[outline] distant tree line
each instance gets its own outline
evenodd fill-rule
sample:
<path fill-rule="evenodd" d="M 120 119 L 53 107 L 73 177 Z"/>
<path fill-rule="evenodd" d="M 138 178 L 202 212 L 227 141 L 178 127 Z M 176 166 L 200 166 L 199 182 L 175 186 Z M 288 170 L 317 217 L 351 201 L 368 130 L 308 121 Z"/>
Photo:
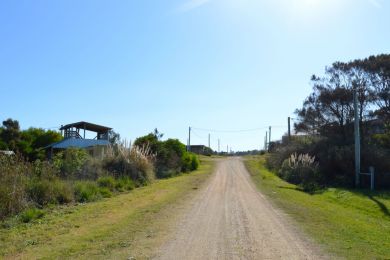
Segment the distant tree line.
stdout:
<path fill-rule="evenodd" d="M 43 160 L 46 158 L 45 150 L 43 148 L 55 142 L 62 140 L 63 138 L 59 132 L 50 130 L 46 130 L 41 128 L 37 128 L 31 127 L 25 130 L 21 130 L 20 127 L 19 122 L 10 118 L 3 121 L 0 130 L 0 150 L 9 150 L 22 155 L 31 161 L 34 161 L 38 159 Z"/>
<path fill-rule="evenodd" d="M 368 171 L 368 166 L 374 166 L 377 173 L 377 184 L 381 187 L 390 187 L 390 55 L 384 54 L 363 59 L 359 59 L 348 62 L 336 62 L 325 69 L 325 75 L 321 76 L 313 75 L 311 79 L 313 90 L 303 103 L 302 107 L 296 110 L 297 121 L 294 125 L 296 130 L 300 134 L 283 143 L 272 143 L 271 148 L 272 152 L 268 159 L 268 165 L 279 173 L 283 177 L 299 184 L 310 175 L 310 187 L 329 185 L 353 186 L 354 181 L 354 115 L 353 92 L 357 92 L 360 121 L 362 153 L 362 171 Z M 314 157 L 311 174 L 304 173 L 299 177 L 299 171 L 289 170 L 293 168 L 301 162 L 298 158 L 304 158 L 309 162 Z M 367 181 L 362 177 L 363 184 Z"/>

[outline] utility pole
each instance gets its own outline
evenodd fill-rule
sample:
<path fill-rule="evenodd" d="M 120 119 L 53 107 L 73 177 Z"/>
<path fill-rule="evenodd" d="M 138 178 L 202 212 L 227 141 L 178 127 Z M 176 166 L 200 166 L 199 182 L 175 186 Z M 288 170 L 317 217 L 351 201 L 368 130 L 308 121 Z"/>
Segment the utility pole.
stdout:
<path fill-rule="evenodd" d="M 360 131 L 359 127 L 360 121 L 359 117 L 357 93 L 356 88 L 353 92 L 354 110 L 354 123 L 355 153 L 355 184 L 356 188 L 359 187 L 360 183 L 360 177 L 361 167 L 360 162 L 361 158 L 360 153 Z"/>
<path fill-rule="evenodd" d="M 218 153 L 220 153 L 220 139 L 218 139 Z"/>
<path fill-rule="evenodd" d="M 265 143 L 265 150 L 268 150 L 268 133 L 266 130 Z"/>
<path fill-rule="evenodd" d="M 269 145 L 271 142 L 271 126 L 269 126 Z"/>
<path fill-rule="evenodd" d="M 191 147 L 191 127 L 189 127 L 189 133 L 188 144 L 188 148 L 187 150 L 189 153 L 191 149 L 190 145 Z"/>
<path fill-rule="evenodd" d="M 228 149 L 228 144 L 227 147 L 227 154 L 229 154 Z"/>
<path fill-rule="evenodd" d="M 210 133 L 208 136 L 208 147 L 211 148 L 210 141 Z"/>
<path fill-rule="evenodd" d="M 288 117 L 288 139 L 290 142 L 291 138 L 291 132 L 290 123 L 291 119 L 292 118 Z"/>
<path fill-rule="evenodd" d="M 268 151 L 270 151 L 271 137 L 271 126 L 269 126 L 269 138 L 268 147 Z"/>

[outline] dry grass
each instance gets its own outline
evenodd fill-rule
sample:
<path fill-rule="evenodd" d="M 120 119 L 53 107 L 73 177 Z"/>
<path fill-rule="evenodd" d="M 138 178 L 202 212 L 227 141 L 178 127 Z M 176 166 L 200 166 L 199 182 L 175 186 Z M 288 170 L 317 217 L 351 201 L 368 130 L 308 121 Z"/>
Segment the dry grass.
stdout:
<path fill-rule="evenodd" d="M 123 259 L 131 257 L 138 259 L 148 258 L 153 255 L 154 248 L 158 247 L 165 239 L 168 229 L 175 223 L 175 219 L 180 213 L 180 205 L 198 191 L 193 187 L 199 187 L 211 174 L 214 162 L 204 157 L 200 169 L 191 174 L 163 180 L 158 180 L 150 185 L 107 199 L 96 202 L 71 206 L 55 207 L 41 219 L 28 224 L 17 224 L 9 228 L 0 228 L 0 258 L 10 259 L 21 258 L 28 259 L 47 258 L 108 259 L 106 258 Z"/>

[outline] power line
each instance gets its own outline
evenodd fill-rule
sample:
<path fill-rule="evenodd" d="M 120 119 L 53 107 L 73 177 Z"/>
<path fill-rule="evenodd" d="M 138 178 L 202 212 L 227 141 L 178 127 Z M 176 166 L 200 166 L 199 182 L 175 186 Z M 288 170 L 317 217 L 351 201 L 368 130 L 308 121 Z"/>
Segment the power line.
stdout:
<path fill-rule="evenodd" d="M 208 137 L 204 136 L 199 135 L 195 130 L 194 132 L 194 128 L 190 129 L 193 130 L 190 132 L 199 138 L 202 139 L 208 139 L 206 138 Z"/>
<path fill-rule="evenodd" d="M 268 127 L 270 126 L 267 126 L 263 127 L 249 129 L 233 130 L 225 130 L 209 129 L 193 127 L 191 128 L 200 131 L 204 131 L 218 133 L 234 133 L 249 132 L 253 132 L 262 130 L 270 128 Z M 285 128 L 288 126 L 284 125 L 281 125 L 277 126 L 271 126 L 274 128 Z"/>

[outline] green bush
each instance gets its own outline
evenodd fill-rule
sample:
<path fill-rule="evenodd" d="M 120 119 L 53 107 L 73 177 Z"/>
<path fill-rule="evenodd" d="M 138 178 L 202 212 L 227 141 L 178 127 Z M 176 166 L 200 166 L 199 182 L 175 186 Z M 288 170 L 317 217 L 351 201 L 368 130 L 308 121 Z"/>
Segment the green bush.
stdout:
<path fill-rule="evenodd" d="M 155 155 L 156 178 L 166 178 L 175 176 L 181 174 L 181 172 L 188 172 L 198 168 L 199 162 L 195 156 L 190 154 L 186 150 L 186 146 L 176 139 L 169 139 L 165 141 L 161 141 L 162 134 L 157 131 L 157 128 L 153 133 L 136 139 L 134 144 L 139 147 L 150 147 L 151 153 Z M 211 149 L 210 149 L 209 155 L 213 154 Z"/>
<path fill-rule="evenodd" d="M 106 187 L 99 187 L 99 191 L 100 195 L 104 198 L 108 198 L 112 197 L 112 193 L 110 189 Z"/>
<path fill-rule="evenodd" d="M 77 181 L 74 185 L 74 189 L 75 197 L 76 201 L 81 202 L 88 202 L 95 201 L 101 198 L 101 194 L 99 190 L 99 188 L 96 182 L 90 181 Z"/>
<path fill-rule="evenodd" d="M 200 163 L 197 155 L 193 154 L 191 156 L 191 171 L 197 170 L 198 168 Z"/>
<path fill-rule="evenodd" d="M 44 206 L 48 204 L 63 204 L 71 202 L 74 200 L 74 196 L 72 187 L 71 187 L 70 183 L 64 181 L 59 179 L 44 179 L 34 178 L 29 181 L 26 188 L 29 200 L 41 206 Z"/>
<path fill-rule="evenodd" d="M 27 186 L 27 190 L 28 196 L 32 201 L 41 206 L 56 202 L 55 199 L 55 195 L 53 194 L 52 185 L 52 181 L 48 180 L 35 178 L 30 180 Z"/>
<path fill-rule="evenodd" d="M 42 218 L 44 215 L 44 211 L 36 208 L 29 208 L 22 212 L 19 216 L 20 220 L 25 223 L 31 222 L 31 221 Z"/>
<path fill-rule="evenodd" d="M 122 177 L 118 179 L 117 178 L 115 185 L 115 189 L 119 191 L 132 190 L 135 188 L 135 184 L 131 178 L 127 177 Z"/>
<path fill-rule="evenodd" d="M 56 154 L 53 159 L 53 163 L 61 173 L 61 176 L 67 178 L 74 178 L 81 177 L 82 170 L 85 163 L 89 157 L 88 153 L 84 149 L 70 148 Z"/>
<path fill-rule="evenodd" d="M 183 163 L 183 156 L 187 156 L 186 155 L 185 145 L 180 142 L 179 140 L 175 139 L 168 139 L 168 140 L 161 142 L 160 148 L 157 154 L 157 160 L 156 164 L 157 170 L 157 176 L 161 178 L 173 177 L 181 173 L 186 167 Z"/>
<path fill-rule="evenodd" d="M 103 187 L 109 189 L 110 191 L 114 191 L 115 189 L 116 182 L 114 178 L 110 176 L 104 176 L 106 177 L 102 177 L 98 178 L 97 182 L 99 187 Z"/>
<path fill-rule="evenodd" d="M 54 195 L 57 203 L 60 204 L 64 204 L 69 203 L 74 201 L 74 191 L 72 186 L 70 182 L 65 181 L 61 180 L 56 180 L 58 181 L 53 182 L 52 186 L 53 186 Z"/>
<path fill-rule="evenodd" d="M 184 152 L 182 156 L 182 166 L 181 171 L 184 172 L 188 172 L 196 170 L 199 166 L 200 163 L 197 155 L 191 153 L 185 152 Z"/>
<path fill-rule="evenodd" d="M 190 172 L 192 169 L 192 155 L 186 152 L 186 153 L 183 154 L 182 159 L 182 166 L 181 171 L 184 172 Z"/>

